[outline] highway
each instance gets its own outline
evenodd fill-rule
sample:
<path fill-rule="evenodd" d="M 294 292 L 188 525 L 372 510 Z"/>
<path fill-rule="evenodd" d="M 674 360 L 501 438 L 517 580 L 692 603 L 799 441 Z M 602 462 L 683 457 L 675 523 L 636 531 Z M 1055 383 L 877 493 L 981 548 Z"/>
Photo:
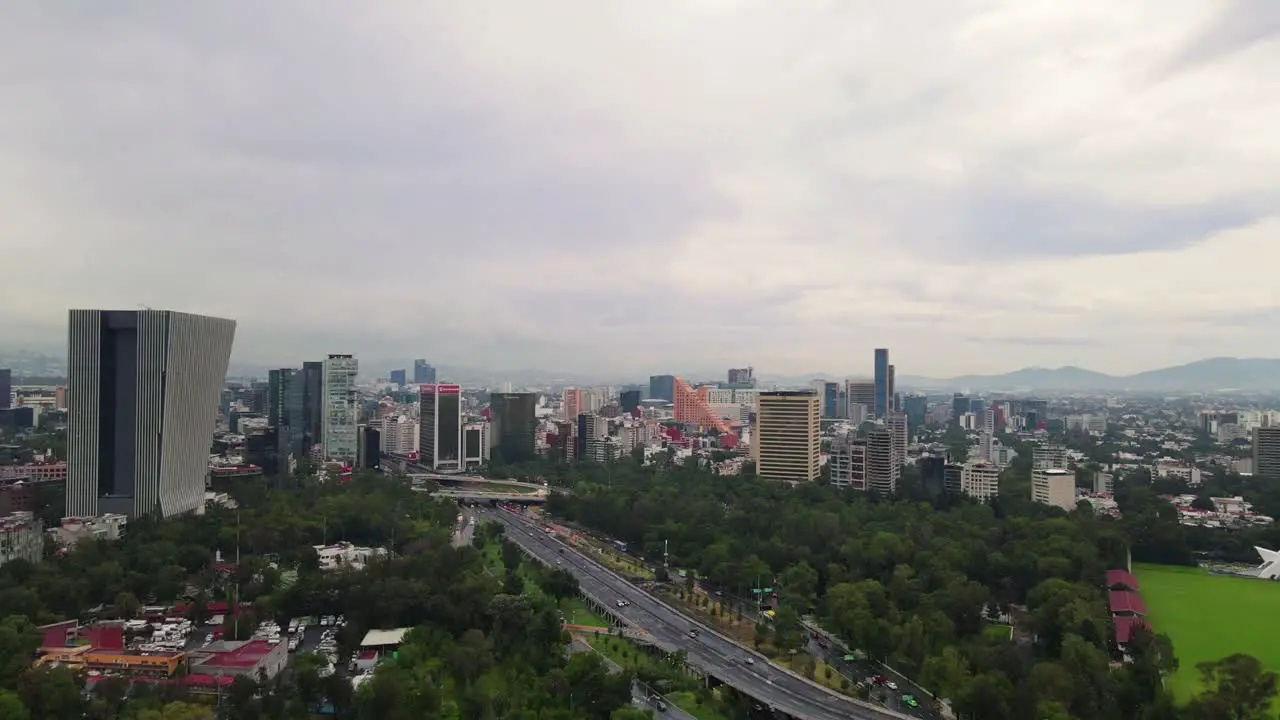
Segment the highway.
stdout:
<path fill-rule="evenodd" d="M 771 664 L 766 657 L 741 645 L 683 614 L 625 580 L 585 555 L 550 536 L 530 518 L 501 509 L 485 511 L 483 515 L 506 526 L 508 538 L 545 563 L 560 566 L 576 576 L 582 589 L 633 627 L 647 631 L 655 645 L 667 652 L 685 651 L 690 664 L 774 710 L 801 720 L 871 720 L 912 717 L 856 701 L 836 694 Z M 623 607 L 617 607 L 618 600 L 630 603 Z M 690 638 L 691 629 L 699 633 Z"/>

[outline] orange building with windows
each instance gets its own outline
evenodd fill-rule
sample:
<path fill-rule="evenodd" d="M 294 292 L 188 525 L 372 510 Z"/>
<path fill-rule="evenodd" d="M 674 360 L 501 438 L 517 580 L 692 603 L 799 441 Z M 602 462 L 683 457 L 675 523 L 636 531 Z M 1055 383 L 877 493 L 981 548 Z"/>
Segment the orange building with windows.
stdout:
<path fill-rule="evenodd" d="M 687 424 L 713 428 L 723 434 L 733 434 L 733 427 L 712 409 L 708 401 L 709 388 L 700 388 L 696 390 L 684 379 L 677 377 L 674 383 L 675 396 L 674 415 L 676 421 Z"/>

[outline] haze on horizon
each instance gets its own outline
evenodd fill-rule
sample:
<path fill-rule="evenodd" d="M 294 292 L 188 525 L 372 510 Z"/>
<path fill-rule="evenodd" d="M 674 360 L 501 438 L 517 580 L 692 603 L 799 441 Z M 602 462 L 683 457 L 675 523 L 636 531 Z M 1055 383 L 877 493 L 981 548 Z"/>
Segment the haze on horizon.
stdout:
<path fill-rule="evenodd" d="M 549 0 L 392 3 L 169 3 L 12 0 L 0 21 L 0 103 L 14 111 L 0 113 L 0 247 L 7 271 L 0 287 L 6 343 L 63 348 L 67 307 L 154 307 L 235 318 L 237 362 L 292 364 L 333 351 L 493 368 L 612 369 L 618 374 L 750 364 L 775 374 L 870 367 L 872 347 L 889 347 L 899 373 L 939 377 L 1063 364 L 1122 374 L 1214 356 L 1280 356 L 1280 136 L 1280 5 L 1265 0 L 840 2 Z"/>

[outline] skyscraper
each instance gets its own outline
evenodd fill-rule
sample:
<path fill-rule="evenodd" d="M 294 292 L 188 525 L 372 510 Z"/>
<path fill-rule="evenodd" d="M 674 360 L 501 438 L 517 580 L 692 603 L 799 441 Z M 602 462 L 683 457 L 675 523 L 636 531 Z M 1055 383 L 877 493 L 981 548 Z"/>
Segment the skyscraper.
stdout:
<path fill-rule="evenodd" d="M 351 355 L 330 354 L 323 364 L 323 455 L 326 460 L 339 461 L 353 466 L 358 458 L 358 440 L 357 431 L 358 409 L 356 386 L 356 379 L 358 372 L 358 360 Z"/>
<path fill-rule="evenodd" d="M 753 367 L 747 367 L 745 368 L 729 368 L 727 375 L 727 380 L 730 385 L 751 387 L 754 386 Z"/>
<path fill-rule="evenodd" d="M 1280 427 L 1255 427 L 1253 431 L 1252 445 L 1253 453 L 1253 476 L 1271 479 L 1280 479 Z"/>
<path fill-rule="evenodd" d="M 889 495 L 894 493 L 900 478 L 901 466 L 898 462 L 892 433 L 884 429 L 875 429 L 868 433 L 866 440 L 867 444 L 866 459 L 866 473 L 868 489 L 881 495 Z"/>
<path fill-rule="evenodd" d="M 490 398 L 491 426 L 490 431 L 490 445 L 504 461 L 511 463 L 528 461 L 535 458 L 537 422 L 536 416 L 537 393 L 491 393 Z M 575 418 L 569 422 L 577 422 Z"/>
<path fill-rule="evenodd" d="M 641 399 L 641 390 L 626 390 L 620 393 L 619 399 L 621 410 L 625 413 L 631 413 L 639 407 Z"/>
<path fill-rule="evenodd" d="M 313 447 L 323 444 L 324 395 L 323 390 L 324 363 L 320 361 L 308 361 L 303 363 L 302 373 L 303 395 L 303 411 L 302 416 L 304 453 L 310 453 Z"/>
<path fill-rule="evenodd" d="M 874 376 L 875 394 L 873 411 L 875 419 L 882 418 L 889 408 L 890 399 L 892 395 L 889 374 L 889 350 L 884 348 L 879 348 L 874 350 Z"/>
<path fill-rule="evenodd" d="M 820 476 L 820 399 L 815 391 L 804 391 L 769 391 L 759 393 L 756 426 L 752 441 L 752 449 L 757 465 L 757 473 L 761 478 L 795 482 L 809 482 Z"/>
<path fill-rule="evenodd" d="M 587 399 L 583 389 L 570 387 L 563 390 L 562 395 L 562 402 L 565 418 L 570 421 L 575 421 L 580 414 L 589 410 L 587 403 Z"/>
<path fill-rule="evenodd" d="M 875 404 L 875 383 L 870 381 L 851 381 L 846 381 L 846 417 L 860 422 L 874 414 Z M 860 406 L 865 412 L 858 410 Z"/>
<path fill-rule="evenodd" d="M 402 389 L 406 384 L 407 377 L 405 369 L 396 369 L 389 372 L 389 382 Z"/>
<path fill-rule="evenodd" d="M 675 402 L 675 384 L 676 378 L 672 375 L 656 375 L 650 377 L 649 388 L 649 399 L 660 399 L 669 402 Z"/>
<path fill-rule="evenodd" d="M 418 359 L 414 361 L 414 371 L 413 376 L 415 384 L 435 384 L 437 377 L 436 369 L 423 359 Z"/>
<path fill-rule="evenodd" d="M 134 518 L 146 515 L 169 517 L 203 509 L 209 450 L 237 323 L 231 320 L 163 310 L 71 310 L 69 314 L 69 359 L 67 516 L 94 516 L 111 512 Z"/>
<path fill-rule="evenodd" d="M 288 471 L 288 457 L 301 458 L 305 453 L 305 376 L 303 371 L 291 368 L 283 368 L 269 371 L 268 419 L 276 434 L 277 471 Z"/>
<path fill-rule="evenodd" d="M 12 377 L 10 369 L 0 368 L 0 409 L 6 409 L 10 407 L 12 392 Z"/>
<path fill-rule="evenodd" d="M 457 470 L 462 468 L 462 425 L 461 386 L 454 384 L 426 384 L 420 388 L 420 436 L 419 445 L 420 463 L 436 470 Z"/>

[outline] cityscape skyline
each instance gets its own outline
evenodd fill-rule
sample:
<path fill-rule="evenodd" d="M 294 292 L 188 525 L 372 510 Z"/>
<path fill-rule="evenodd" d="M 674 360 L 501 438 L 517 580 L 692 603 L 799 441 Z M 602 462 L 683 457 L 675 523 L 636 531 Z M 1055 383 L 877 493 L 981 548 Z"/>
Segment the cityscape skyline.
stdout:
<path fill-rule="evenodd" d="M 235 361 L 272 364 L 339 351 L 370 357 L 428 354 L 443 365 L 512 357 L 506 366 L 649 371 L 663 366 L 716 367 L 744 359 L 783 372 L 807 372 L 875 346 L 893 347 L 899 372 L 943 377 L 997 367 L 1078 365 L 1120 374 L 1212 356 L 1280 356 L 1271 268 L 1280 265 L 1280 159 L 1267 140 L 1280 115 L 1274 94 L 1256 92 L 1280 60 L 1280 46 L 1249 28 L 1268 27 L 1270 6 L 1235 4 L 1217 9 L 1136 0 L 1121 14 L 1088 2 L 1047 9 L 1024 3 L 917 3 L 876 9 L 687 3 L 637 15 L 620 3 L 567 2 L 560 7 L 594 32 L 570 32 L 560 14 L 520 5 L 503 11 L 517 37 L 468 4 L 430 2 L 371 10 L 358 20 L 303 2 L 253 6 L 253 33 L 223 4 L 140 12 L 128 3 L 86 13 L 81 4 L 16 7 L 0 30 L 0 59 L 31 70 L 5 97 L 24 113 L 0 119 L 0 178 L 7 178 L 5 254 L 15 268 L 59 258 L 61 304 L 48 303 L 45 273 L 15 273 L 4 289 L 7 332 L 59 347 L 65 306 L 133 308 L 138 304 L 241 318 Z"/>

